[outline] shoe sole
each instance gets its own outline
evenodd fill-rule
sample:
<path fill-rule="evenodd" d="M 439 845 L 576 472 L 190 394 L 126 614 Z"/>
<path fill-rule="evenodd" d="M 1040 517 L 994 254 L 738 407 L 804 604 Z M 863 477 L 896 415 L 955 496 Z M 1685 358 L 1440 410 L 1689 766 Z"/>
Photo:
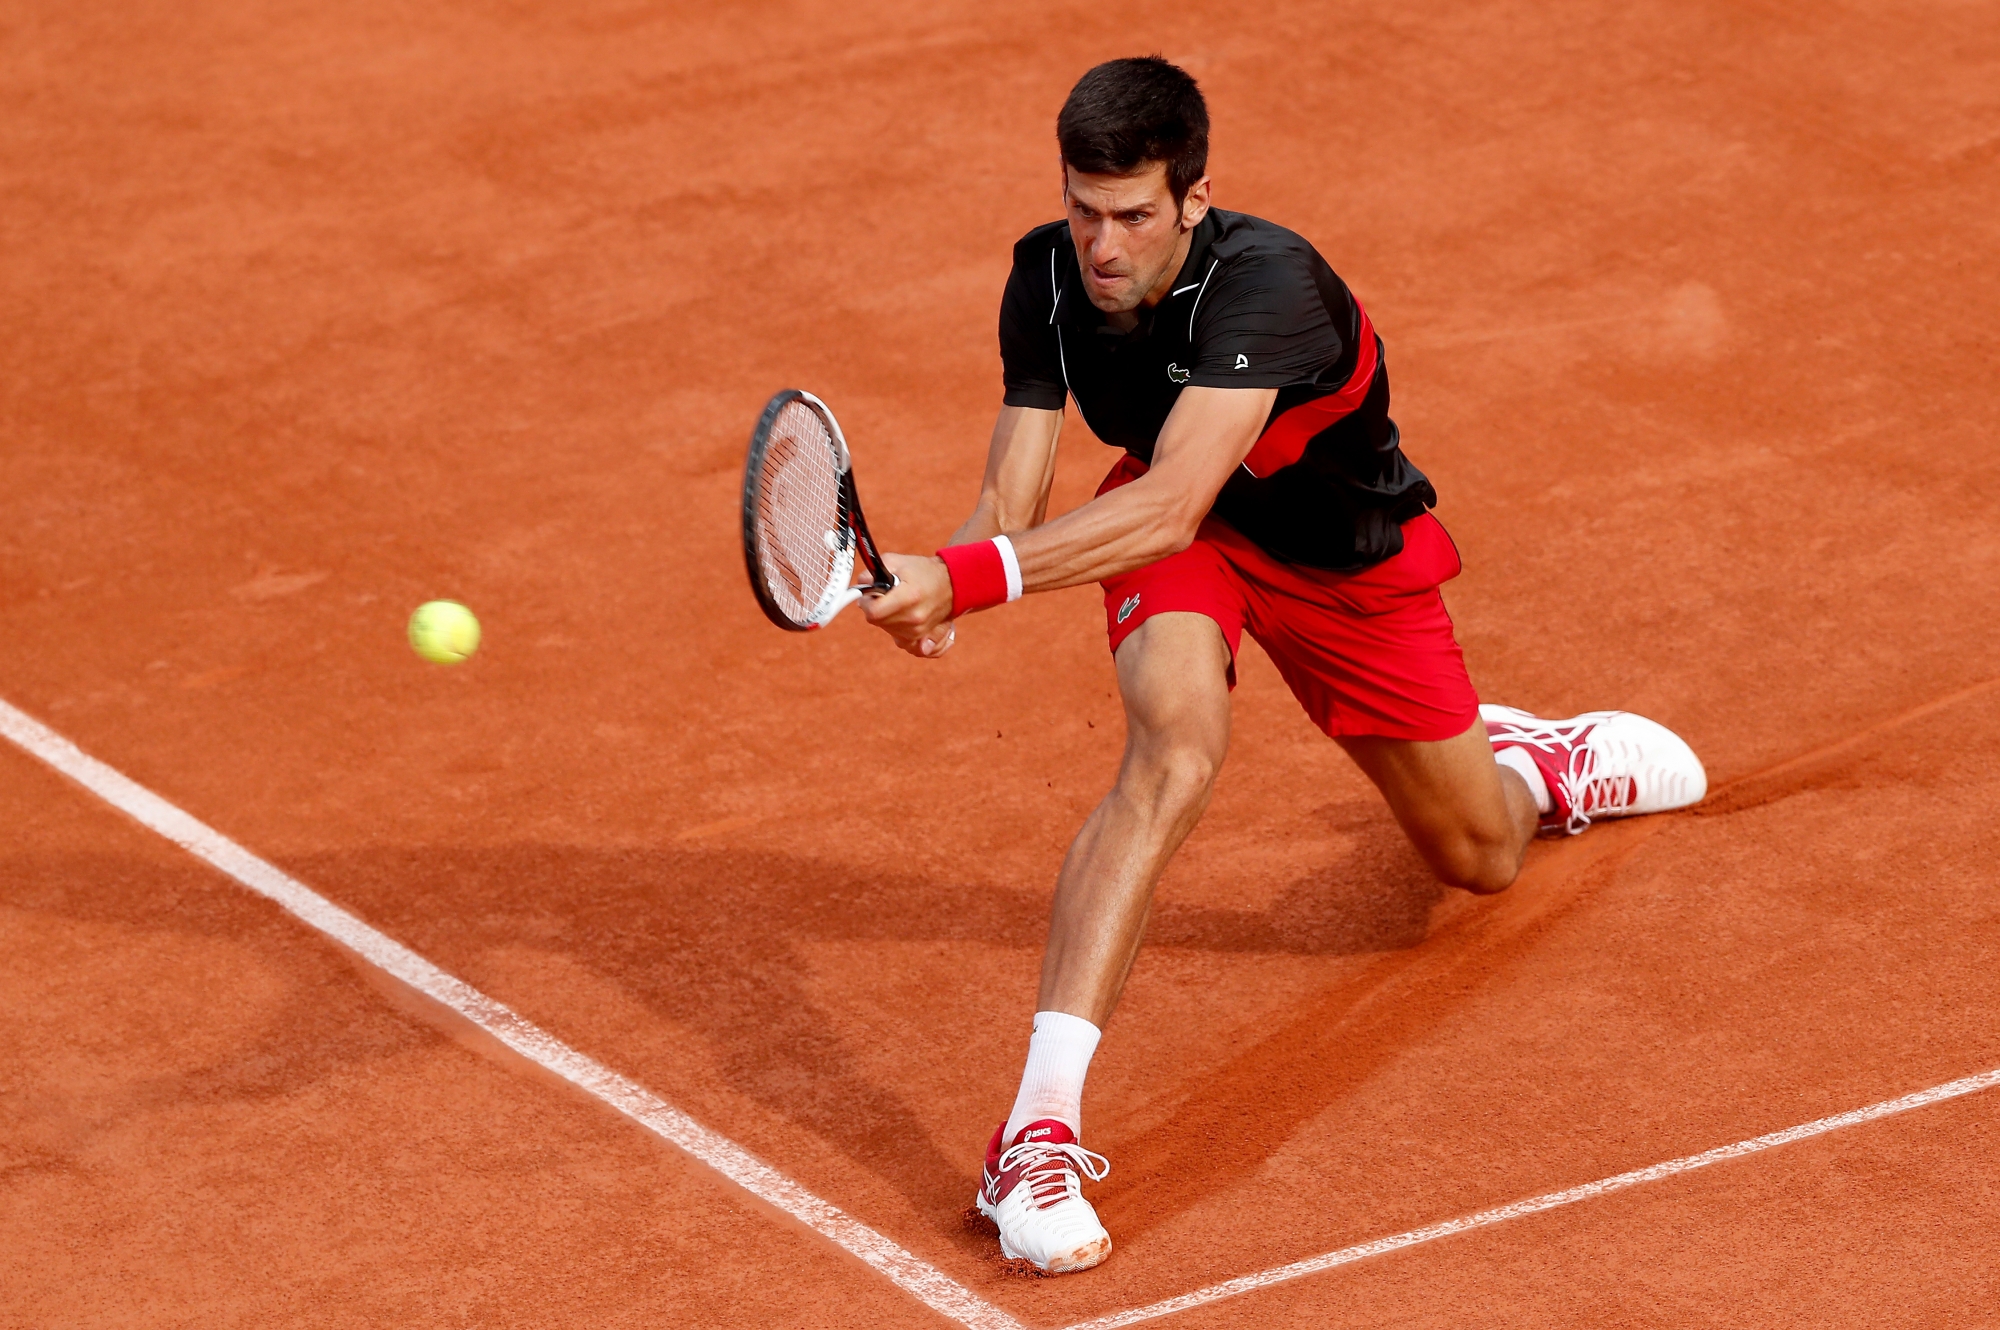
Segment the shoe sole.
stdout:
<path fill-rule="evenodd" d="M 1111 1254 L 1112 1242 L 1108 1234 L 1103 1238 L 1070 1252 L 1044 1266 L 1018 1254 L 1010 1248 L 993 1212 L 988 1206 L 982 1189 L 975 1197 L 975 1209 L 996 1226 L 1003 1258 L 1011 1260 L 1025 1260 L 1049 1276 L 1085 1271 L 1100 1264 Z"/>
<path fill-rule="evenodd" d="M 1109 1235 L 1072 1253 L 1058 1261 L 1054 1261 L 1045 1269 L 1052 1275 L 1080 1272 L 1095 1267 L 1107 1258 L 1113 1248 Z"/>

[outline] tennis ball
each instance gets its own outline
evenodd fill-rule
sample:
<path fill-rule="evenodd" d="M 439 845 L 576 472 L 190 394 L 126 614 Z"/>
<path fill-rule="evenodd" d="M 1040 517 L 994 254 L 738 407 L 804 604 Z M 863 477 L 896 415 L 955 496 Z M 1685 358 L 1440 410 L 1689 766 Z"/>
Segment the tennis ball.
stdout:
<path fill-rule="evenodd" d="M 408 627 L 409 640 L 415 652 L 426 660 L 441 664 L 455 664 L 467 659 L 477 650 L 481 637 L 480 623 L 466 606 L 456 601 L 438 600 L 421 605 L 411 616 Z"/>

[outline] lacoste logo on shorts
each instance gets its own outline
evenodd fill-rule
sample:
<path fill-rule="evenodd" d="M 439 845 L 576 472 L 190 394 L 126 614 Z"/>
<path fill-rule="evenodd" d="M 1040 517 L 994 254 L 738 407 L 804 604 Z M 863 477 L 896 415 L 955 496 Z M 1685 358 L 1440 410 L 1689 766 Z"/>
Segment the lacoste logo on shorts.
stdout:
<path fill-rule="evenodd" d="M 1116 623 L 1123 624 L 1137 608 L 1140 603 L 1140 595 L 1136 593 L 1121 603 L 1116 616 Z"/>
<path fill-rule="evenodd" d="M 1184 370 L 1171 362 L 1167 368 L 1167 374 L 1170 380 L 1177 384 L 1186 384 L 1191 376 L 1191 370 Z"/>
<path fill-rule="evenodd" d="M 1236 358 L 1235 369 L 1245 369 L 1249 367 L 1249 363 L 1245 354 L 1239 353 Z"/>

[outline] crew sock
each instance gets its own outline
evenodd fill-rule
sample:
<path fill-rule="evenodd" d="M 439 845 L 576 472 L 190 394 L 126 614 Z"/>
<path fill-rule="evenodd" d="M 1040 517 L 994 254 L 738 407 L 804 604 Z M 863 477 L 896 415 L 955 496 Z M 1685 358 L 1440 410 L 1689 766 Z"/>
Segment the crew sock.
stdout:
<path fill-rule="evenodd" d="M 1003 1132 L 1003 1147 L 1012 1143 L 1016 1134 L 1029 1124 L 1046 1118 L 1061 1121 L 1080 1139 L 1081 1097 L 1088 1067 L 1102 1034 L 1098 1027 L 1088 1021 L 1059 1011 L 1036 1012 L 1030 1046 L 1017 1098 Z"/>
<path fill-rule="evenodd" d="M 1516 772 L 1523 778 L 1535 802 L 1538 812 L 1545 815 L 1553 810 L 1552 799 L 1545 779 L 1540 770 L 1528 753 L 1518 746 L 1509 746 L 1495 750 L 1495 759 L 1499 764 Z"/>

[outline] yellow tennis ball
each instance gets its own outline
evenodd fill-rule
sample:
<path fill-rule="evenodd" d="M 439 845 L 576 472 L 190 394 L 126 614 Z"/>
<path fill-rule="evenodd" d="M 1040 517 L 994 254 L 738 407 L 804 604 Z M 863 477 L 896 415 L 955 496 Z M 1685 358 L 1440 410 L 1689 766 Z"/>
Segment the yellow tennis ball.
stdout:
<path fill-rule="evenodd" d="M 408 627 L 409 640 L 416 653 L 425 659 L 440 664 L 456 664 L 468 658 L 478 649 L 481 637 L 480 623 L 466 606 L 456 601 L 438 600 L 421 605 L 412 615 Z"/>

